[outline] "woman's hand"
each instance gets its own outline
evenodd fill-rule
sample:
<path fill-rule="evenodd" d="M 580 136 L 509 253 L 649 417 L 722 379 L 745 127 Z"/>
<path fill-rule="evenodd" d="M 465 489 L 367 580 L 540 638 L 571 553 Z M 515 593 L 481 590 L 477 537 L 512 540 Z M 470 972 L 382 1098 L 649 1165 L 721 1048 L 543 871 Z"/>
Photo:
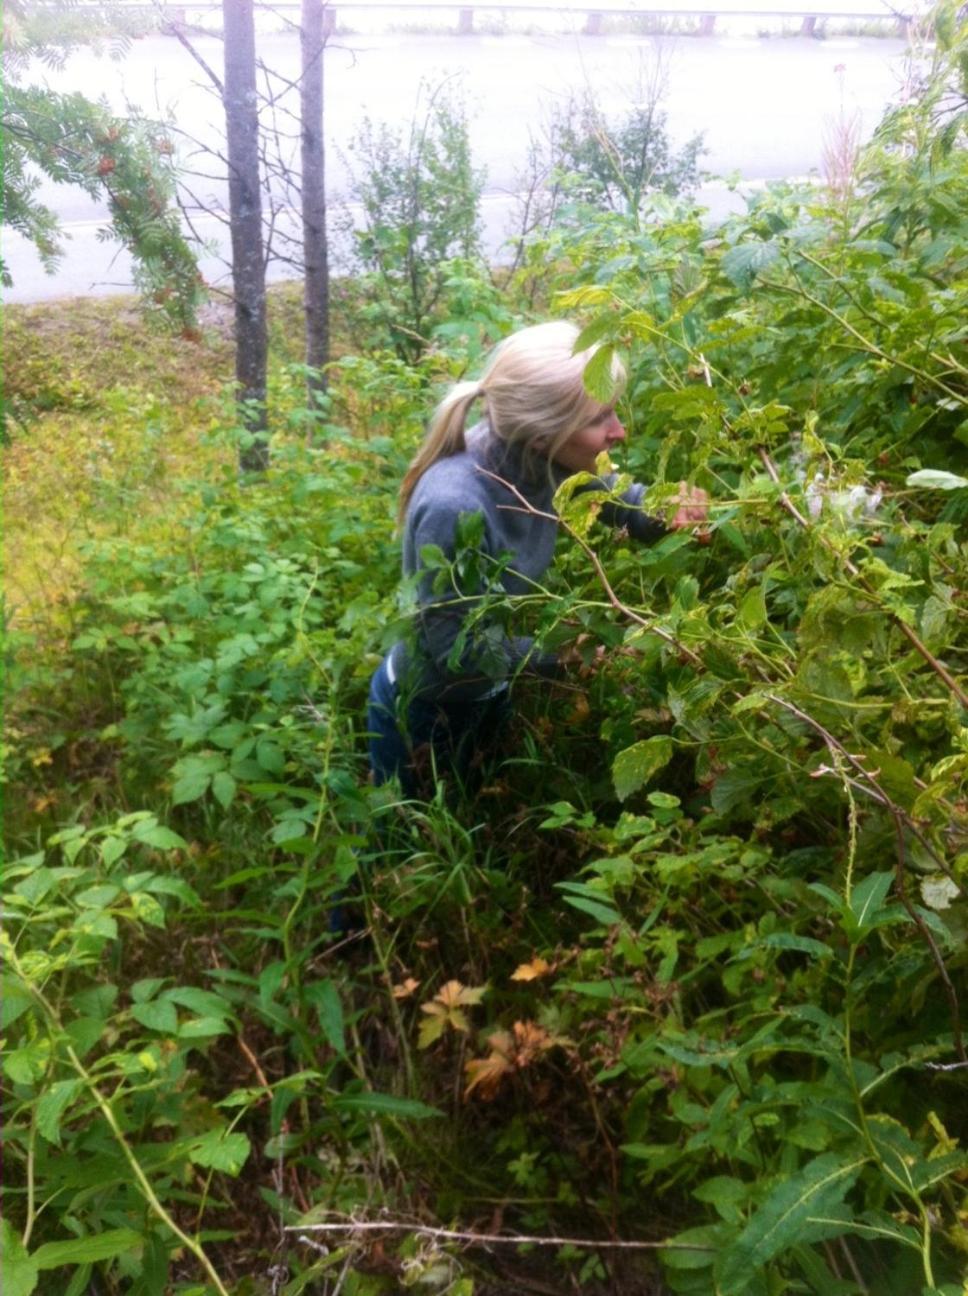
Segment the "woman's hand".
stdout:
<path fill-rule="evenodd" d="M 708 520 L 709 500 L 708 494 L 703 488 L 691 487 L 684 481 L 680 481 L 679 490 L 673 501 L 679 506 L 670 523 L 671 529 L 678 530 L 702 525 Z"/>

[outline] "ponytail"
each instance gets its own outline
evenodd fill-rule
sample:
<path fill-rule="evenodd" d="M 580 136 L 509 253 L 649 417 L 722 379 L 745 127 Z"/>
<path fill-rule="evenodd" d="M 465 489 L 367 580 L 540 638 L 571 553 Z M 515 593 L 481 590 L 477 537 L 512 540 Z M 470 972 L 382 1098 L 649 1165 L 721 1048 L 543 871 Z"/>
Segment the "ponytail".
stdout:
<path fill-rule="evenodd" d="M 484 394 L 482 383 L 474 381 L 465 381 L 455 385 L 438 406 L 431 420 L 427 436 L 408 468 L 402 482 L 399 497 L 398 524 L 402 525 L 408 504 L 419 479 L 438 460 L 460 453 L 466 449 L 465 430 L 468 413 L 472 404 Z"/>
<path fill-rule="evenodd" d="M 486 397 L 486 415 L 491 435 L 506 447 L 518 446 L 525 455 L 535 455 L 550 463 L 567 440 L 577 431 L 592 422 L 606 408 L 585 390 L 583 373 L 599 346 L 593 345 L 577 353 L 573 350 L 580 334 L 574 323 L 554 321 L 525 328 L 505 338 L 493 351 L 478 382 L 468 381 L 456 384 L 434 412 L 426 439 L 412 460 L 401 484 L 398 521 L 401 525 L 418 480 L 435 462 L 466 450 L 465 429 L 470 408 L 477 399 Z M 609 367 L 613 390 L 617 393 L 625 384 L 625 371 L 616 356 Z"/>

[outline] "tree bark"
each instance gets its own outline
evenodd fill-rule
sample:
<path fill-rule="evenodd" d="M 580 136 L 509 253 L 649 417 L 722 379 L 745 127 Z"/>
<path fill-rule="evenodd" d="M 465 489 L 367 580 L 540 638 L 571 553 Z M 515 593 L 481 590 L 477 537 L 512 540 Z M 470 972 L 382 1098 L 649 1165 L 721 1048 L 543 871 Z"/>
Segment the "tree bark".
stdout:
<path fill-rule="evenodd" d="M 325 20 L 328 16 L 325 0 L 302 0 L 300 33 L 301 57 L 300 105 L 301 111 L 301 194 L 305 271 L 304 288 L 305 350 L 307 370 L 307 397 L 310 410 L 315 407 L 317 394 L 325 392 L 327 385 L 325 367 L 329 359 L 329 276 L 326 222 L 324 120 L 324 49 L 328 32 Z"/>
<path fill-rule="evenodd" d="M 223 99 L 226 117 L 232 265 L 235 306 L 235 349 L 238 411 L 242 428 L 255 439 L 240 451 L 240 468 L 245 471 L 265 471 L 269 458 L 266 394 L 267 338 L 265 276 L 259 172 L 258 127 L 253 0 L 223 0 L 225 75 Z"/>

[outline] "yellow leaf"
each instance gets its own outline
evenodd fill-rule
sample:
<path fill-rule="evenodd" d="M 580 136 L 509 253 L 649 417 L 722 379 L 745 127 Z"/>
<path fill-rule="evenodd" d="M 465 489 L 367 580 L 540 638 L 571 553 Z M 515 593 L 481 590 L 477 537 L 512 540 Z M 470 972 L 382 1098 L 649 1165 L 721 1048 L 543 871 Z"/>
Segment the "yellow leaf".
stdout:
<path fill-rule="evenodd" d="M 469 1031 L 469 1023 L 462 1009 L 462 1005 L 474 1005 L 479 1003 L 487 987 L 466 987 L 456 980 L 448 981 L 433 999 L 420 1005 L 421 1009 L 431 1019 L 421 1024 L 418 1043 L 421 1048 L 426 1047 L 440 1037 L 448 1026 L 454 1030 L 465 1032 Z"/>
<path fill-rule="evenodd" d="M 401 983 L 393 985 L 391 989 L 392 996 L 396 999 L 401 1000 L 408 998 L 412 995 L 419 986 L 420 982 L 412 977 L 409 977 Z"/>
<path fill-rule="evenodd" d="M 552 971 L 551 965 L 544 959 L 536 956 L 531 962 L 519 965 L 510 978 L 514 981 L 530 981 L 544 976 Z"/>
<path fill-rule="evenodd" d="M 512 1038 L 508 1032 L 500 1031 L 491 1035 L 488 1040 L 492 1052 L 487 1058 L 470 1060 L 465 1065 L 465 1072 L 468 1078 L 464 1093 L 465 1100 L 476 1088 L 483 1100 L 488 1101 L 494 1098 L 502 1080 L 512 1069 L 511 1055 L 514 1047 Z"/>
<path fill-rule="evenodd" d="M 487 986 L 475 987 L 466 987 L 456 980 L 449 980 L 433 998 L 447 1009 L 460 1005 L 474 1005 L 479 1004 L 486 990 Z"/>
<path fill-rule="evenodd" d="M 426 1048 L 439 1039 L 445 1030 L 447 1021 L 446 1016 L 442 1015 L 429 1017 L 421 1023 L 418 1039 L 418 1047 L 422 1049 Z"/>

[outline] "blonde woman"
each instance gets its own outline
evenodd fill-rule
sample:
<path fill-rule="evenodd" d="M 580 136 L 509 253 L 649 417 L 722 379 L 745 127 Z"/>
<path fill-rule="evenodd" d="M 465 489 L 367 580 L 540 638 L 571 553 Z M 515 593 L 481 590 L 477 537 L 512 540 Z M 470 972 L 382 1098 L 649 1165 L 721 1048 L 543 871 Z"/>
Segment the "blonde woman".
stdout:
<path fill-rule="evenodd" d="M 515 595 L 531 592 L 552 560 L 557 532 L 552 500 L 557 488 L 570 474 L 595 471 L 597 457 L 626 439 L 614 406 L 597 403 L 585 390 L 582 376 L 595 348 L 574 354 L 579 329 L 564 321 L 524 328 L 497 345 L 478 381 L 458 383 L 436 409 L 427 437 L 404 476 L 400 496 L 404 575 L 417 578 L 418 613 L 412 642 L 397 642 L 372 678 L 368 714 L 371 763 L 376 784 L 398 776 L 405 794 L 414 795 L 422 784 L 417 772 L 426 757 L 433 772 L 464 771 L 478 746 L 492 735 L 508 711 L 509 682 L 521 671 L 551 678 L 562 675 L 563 663 L 555 655 L 538 652 L 530 639 L 510 637 L 481 614 L 480 596 L 489 590 Z M 617 503 L 606 504 L 600 516 L 641 542 L 653 542 L 667 533 L 666 525 L 641 511 L 644 486 L 632 485 Z M 682 497 L 672 528 L 690 526 L 706 518 L 706 493 L 695 490 Z M 612 374 L 617 393 L 624 383 L 624 374 L 617 362 Z M 480 406 L 480 420 L 469 427 L 472 407 Z M 526 509 L 508 486 L 513 486 L 535 512 Z"/>

